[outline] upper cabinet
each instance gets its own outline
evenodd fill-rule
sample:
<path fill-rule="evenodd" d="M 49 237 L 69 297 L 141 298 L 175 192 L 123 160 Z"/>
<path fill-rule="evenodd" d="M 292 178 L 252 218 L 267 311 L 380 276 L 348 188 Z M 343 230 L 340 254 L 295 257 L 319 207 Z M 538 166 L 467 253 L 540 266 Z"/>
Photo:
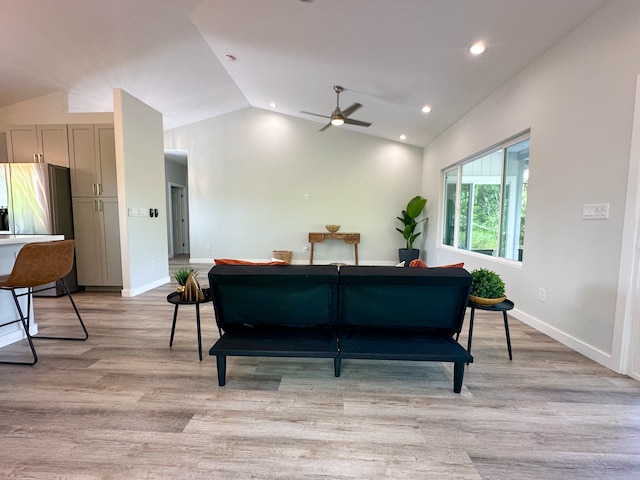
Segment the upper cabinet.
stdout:
<path fill-rule="evenodd" d="M 99 125 L 85 124 L 81 125 L 68 125 L 69 145 L 69 159 L 71 168 L 72 188 L 72 197 L 89 197 L 94 196 L 117 197 L 117 186 L 115 156 L 115 149 L 114 128 L 112 124 Z"/>
<path fill-rule="evenodd" d="M 15 163 L 48 163 L 66 167 L 69 167 L 67 125 L 57 124 L 55 125 L 35 125 L 11 126 L 4 129 L 7 155 L 7 161 Z"/>

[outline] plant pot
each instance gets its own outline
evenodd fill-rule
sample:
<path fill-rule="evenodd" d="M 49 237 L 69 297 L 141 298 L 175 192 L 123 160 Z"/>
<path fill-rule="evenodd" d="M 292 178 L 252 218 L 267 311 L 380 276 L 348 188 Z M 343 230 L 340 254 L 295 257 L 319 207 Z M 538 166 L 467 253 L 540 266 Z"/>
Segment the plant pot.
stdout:
<path fill-rule="evenodd" d="M 399 256 L 399 262 L 405 262 L 404 267 L 408 267 L 411 261 L 419 258 L 420 253 L 420 249 L 413 249 L 401 248 L 398 250 Z"/>
<path fill-rule="evenodd" d="M 491 305 L 495 305 L 502 302 L 506 300 L 506 296 L 504 296 L 497 298 L 491 298 L 493 299 L 487 298 L 477 297 L 473 295 L 469 295 L 469 301 L 475 304 L 480 305 L 490 306 Z"/>

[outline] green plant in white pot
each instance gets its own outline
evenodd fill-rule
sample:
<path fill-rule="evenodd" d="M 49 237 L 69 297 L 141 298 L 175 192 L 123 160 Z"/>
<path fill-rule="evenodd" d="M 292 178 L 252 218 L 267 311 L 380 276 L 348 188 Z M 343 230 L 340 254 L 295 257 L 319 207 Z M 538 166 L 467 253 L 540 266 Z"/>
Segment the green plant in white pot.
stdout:
<path fill-rule="evenodd" d="M 420 250 L 413 248 L 414 241 L 421 233 L 420 231 L 416 232 L 416 229 L 419 224 L 427 221 L 426 217 L 420 220 L 417 219 L 423 211 L 427 203 L 426 199 L 419 195 L 412 198 L 408 203 L 406 207 L 397 218 L 402 224 L 404 228 L 396 228 L 397 231 L 401 233 L 407 246 L 399 249 L 399 262 L 404 261 L 406 266 L 411 260 L 419 258 Z"/>
<path fill-rule="evenodd" d="M 481 268 L 471 271 L 472 279 L 470 294 L 469 298 L 471 302 L 483 305 L 493 305 L 501 302 L 506 299 L 505 292 L 505 285 L 502 279 L 497 273 L 487 269 Z"/>

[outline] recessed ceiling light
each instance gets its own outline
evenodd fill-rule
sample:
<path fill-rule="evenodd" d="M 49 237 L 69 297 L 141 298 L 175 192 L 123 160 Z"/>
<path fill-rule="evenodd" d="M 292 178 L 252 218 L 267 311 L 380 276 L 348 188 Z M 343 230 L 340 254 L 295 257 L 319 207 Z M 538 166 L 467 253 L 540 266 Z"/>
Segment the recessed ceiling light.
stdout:
<path fill-rule="evenodd" d="M 402 134 L 399 136 L 400 140 L 406 140 L 407 136 L 404 134 Z"/>
<path fill-rule="evenodd" d="M 424 113 L 428 113 L 432 110 L 430 105 L 424 105 L 421 110 Z"/>
<path fill-rule="evenodd" d="M 477 41 L 479 42 L 475 42 L 469 49 L 469 52 L 474 55 L 479 55 L 485 52 L 487 47 L 485 43 L 481 41 Z"/>
<path fill-rule="evenodd" d="M 276 107 L 277 109 L 277 104 L 274 102 L 270 102 L 269 105 L 270 107 L 275 109 Z"/>

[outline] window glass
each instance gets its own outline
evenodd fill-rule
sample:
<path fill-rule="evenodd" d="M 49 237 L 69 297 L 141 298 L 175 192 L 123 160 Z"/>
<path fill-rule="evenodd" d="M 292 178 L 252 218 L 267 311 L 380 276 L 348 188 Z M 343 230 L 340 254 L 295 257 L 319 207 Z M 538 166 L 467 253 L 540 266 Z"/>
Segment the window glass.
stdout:
<path fill-rule="evenodd" d="M 443 244 L 478 253 L 521 261 L 523 256 L 524 224 L 526 209 L 529 156 L 529 137 L 521 137 L 475 156 L 444 172 L 443 233 Z"/>

